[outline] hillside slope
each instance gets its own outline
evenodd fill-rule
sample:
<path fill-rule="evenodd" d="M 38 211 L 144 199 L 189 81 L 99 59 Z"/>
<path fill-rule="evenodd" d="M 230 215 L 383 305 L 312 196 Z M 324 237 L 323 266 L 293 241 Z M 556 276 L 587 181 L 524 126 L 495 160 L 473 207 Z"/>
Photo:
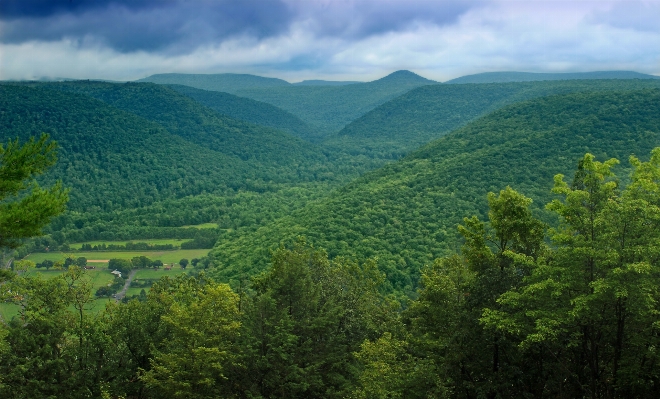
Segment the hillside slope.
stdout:
<path fill-rule="evenodd" d="M 464 76 L 450 80 L 444 83 L 451 84 L 480 83 L 495 83 L 536 81 L 557 80 L 572 80 L 595 79 L 660 79 L 660 77 L 631 71 L 597 71 L 595 72 L 563 73 L 541 73 L 519 72 L 489 72 Z"/>
<path fill-rule="evenodd" d="M 347 124 L 381 104 L 416 87 L 438 83 L 427 79 L 408 71 L 398 71 L 376 81 L 338 86 L 294 86 L 241 90 L 236 92 L 237 95 L 268 103 L 290 112 L 307 123 L 322 130 L 323 135 L 338 131 Z"/>
<path fill-rule="evenodd" d="M 228 235 L 219 241 L 212 253 L 216 266 L 212 275 L 221 280 L 230 280 L 240 275 L 257 273 L 265 267 L 269 250 L 302 234 L 315 245 L 326 248 L 331 256 L 345 255 L 360 259 L 376 256 L 393 289 L 413 295 L 421 267 L 435 258 L 460 249 L 455 227 L 466 216 L 485 216 L 487 192 L 500 190 L 508 185 L 534 199 L 535 211 L 548 220 L 542 208 L 551 198 L 550 190 L 556 173 L 571 173 L 585 152 L 591 152 L 601 160 L 617 156 L 625 165 L 628 155 L 633 154 L 646 158 L 653 147 L 660 145 L 660 89 L 627 92 L 580 93 L 545 97 L 506 107 L 473 122 L 398 161 L 366 175 L 341 189 L 328 198 L 311 204 L 287 217 L 245 235 Z"/>
<path fill-rule="evenodd" d="M 660 80 L 636 80 L 582 80 L 506 83 L 450 85 L 435 85 L 416 88 L 378 107 L 352 122 L 335 135 L 327 138 L 323 143 L 326 148 L 339 152 L 344 151 L 353 155 L 362 154 L 373 158 L 386 160 L 398 158 L 419 147 L 483 115 L 509 104 L 549 95 L 576 92 L 626 90 L 648 88 L 660 88 Z"/>
<path fill-rule="evenodd" d="M 213 151 L 172 134 L 160 125 L 89 97 L 77 94 L 19 86 L 0 85 L 0 140 L 5 141 L 19 137 L 21 142 L 45 132 L 58 142 L 58 163 L 45 177 L 46 181 L 62 180 L 64 185 L 71 188 L 69 208 L 75 211 L 112 211 L 130 207 L 144 206 L 163 199 L 209 192 L 222 192 L 229 189 L 246 188 L 245 180 L 253 173 L 245 162 L 237 157 Z"/>
<path fill-rule="evenodd" d="M 138 82 L 149 82 L 159 84 L 175 84 L 184 85 L 205 90 L 211 90 L 231 93 L 235 93 L 240 90 L 255 88 L 282 87 L 290 85 L 290 83 L 280 79 L 274 78 L 270 78 L 247 74 L 235 74 L 231 73 L 219 74 L 190 74 L 168 73 L 166 74 L 157 74 L 135 81 Z"/>
<path fill-rule="evenodd" d="M 287 181 L 305 179 L 314 179 L 318 167 L 326 161 L 319 149 L 308 143 L 287 133 L 241 121 L 222 115 L 186 96 L 165 86 L 148 83 L 133 83 L 117 84 L 97 82 L 78 81 L 70 82 L 46 84 L 45 87 L 79 93 L 98 99 L 112 106 L 132 113 L 161 125 L 170 132 L 183 138 L 188 141 L 227 155 L 235 156 L 245 161 L 249 161 L 255 169 L 253 176 L 275 181 Z"/>
<path fill-rule="evenodd" d="M 236 119 L 284 131 L 304 139 L 315 136 L 314 130 L 297 117 L 288 112 L 266 103 L 218 91 L 204 90 L 182 85 L 168 85 L 168 87 L 178 92 L 191 98 L 223 115 Z"/>

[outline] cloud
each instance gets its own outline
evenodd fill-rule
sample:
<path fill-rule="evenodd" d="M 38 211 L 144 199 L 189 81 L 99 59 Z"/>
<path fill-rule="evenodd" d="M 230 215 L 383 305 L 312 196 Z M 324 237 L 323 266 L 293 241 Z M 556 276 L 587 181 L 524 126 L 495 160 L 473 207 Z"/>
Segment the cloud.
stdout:
<path fill-rule="evenodd" d="M 65 39 L 78 42 L 81 46 L 87 43 L 98 43 L 120 52 L 147 51 L 170 53 L 192 52 L 199 47 L 240 35 L 249 35 L 260 38 L 278 35 L 287 30 L 293 15 L 288 6 L 280 1 L 246 0 L 201 0 L 193 2 L 180 1 L 89 1 L 75 0 L 70 3 L 65 1 L 28 1 L 24 3 L 20 1 L 11 1 L 5 6 L 7 13 L 2 13 L 2 42 L 8 44 L 18 44 L 35 40 L 55 42 Z"/>
<path fill-rule="evenodd" d="M 0 79 L 38 78 L 42 76 L 128 80 L 164 72 L 209 73 L 236 72 L 278 77 L 293 81 L 307 79 L 368 80 L 378 78 L 397 69 L 410 69 L 429 78 L 442 81 L 462 75 L 487 71 L 510 70 L 540 72 L 610 70 L 635 70 L 648 73 L 660 74 L 660 31 L 647 18 L 658 6 L 641 2 L 636 11 L 624 12 L 625 3 L 609 1 L 531 1 L 447 2 L 416 0 L 403 1 L 381 0 L 377 2 L 350 0 L 291 0 L 273 1 L 253 0 L 240 2 L 196 2 L 196 10 L 187 10 L 183 1 L 148 3 L 129 8 L 115 2 L 92 8 L 66 10 L 52 9 L 48 15 L 28 12 L 0 21 L 0 30 L 20 21 L 22 37 L 0 42 Z M 231 14 L 233 20 L 216 26 L 215 21 L 227 20 Z"/>

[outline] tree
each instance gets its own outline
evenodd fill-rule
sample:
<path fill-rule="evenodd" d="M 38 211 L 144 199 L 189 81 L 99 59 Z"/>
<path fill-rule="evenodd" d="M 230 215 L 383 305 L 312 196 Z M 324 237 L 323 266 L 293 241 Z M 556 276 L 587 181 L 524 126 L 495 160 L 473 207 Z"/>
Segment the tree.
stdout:
<path fill-rule="evenodd" d="M 179 261 L 179 265 L 180 265 L 182 269 L 185 269 L 189 263 L 188 259 L 184 258 Z"/>
<path fill-rule="evenodd" d="M 78 257 L 76 260 L 75 265 L 84 268 L 87 264 L 87 259 L 84 257 Z"/>
<path fill-rule="evenodd" d="M 482 320 L 486 325 L 516 338 L 522 351 L 542 349 L 545 364 L 544 389 L 551 396 L 563 395 L 574 397 L 609 398 L 626 397 L 657 397 L 660 393 L 657 381 L 660 358 L 652 349 L 659 345 L 657 317 L 660 312 L 660 268 L 657 255 L 660 249 L 660 148 L 655 148 L 648 163 L 631 156 L 633 172 L 630 184 L 622 191 L 611 168 L 619 162 L 615 159 L 600 163 L 590 153 L 583 156 L 570 186 L 561 174 L 556 176 L 553 192 L 563 197 L 550 203 L 548 208 L 559 215 L 561 222 L 560 228 L 550 230 L 554 251 L 533 261 L 518 259 L 532 268 L 522 285 L 506 292 L 497 300 L 498 306 L 486 308 Z"/>
<path fill-rule="evenodd" d="M 162 325 L 169 333 L 163 348 L 154 352 L 151 362 L 151 370 L 145 372 L 141 378 L 147 386 L 166 397 L 206 398 L 229 397 L 232 393 L 233 380 L 229 378 L 231 370 L 237 358 L 235 344 L 239 331 L 240 325 L 238 309 L 238 296 L 225 284 L 215 284 L 205 280 L 203 276 L 199 278 L 180 276 L 175 283 L 175 290 L 162 290 L 157 285 L 153 289 L 170 305 L 162 317 Z"/>
<path fill-rule="evenodd" d="M 132 270 L 133 266 L 133 265 L 130 260 L 124 259 L 119 259 L 115 258 L 109 260 L 108 267 L 109 270 L 116 270 L 122 273 L 123 274 L 127 274 Z"/>
<path fill-rule="evenodd" d="M 68 191 L 63 188 L 60 182 L 47 189 L 41 189 L 35 180 L 36 176 L 43 173 L 56 162 L 56 143 L 49 140 L 48 135 L 43 134 L 39 140 L 30 139 L 27 143 L 20 145 L 18 139 L 8 142 L 6 146 L 0 145 L 0 247 L 17 248 L 20 244 L 20 239 L 41 235 L 42 228 L 55 216 L 63 212 L 68 198 Z"/>

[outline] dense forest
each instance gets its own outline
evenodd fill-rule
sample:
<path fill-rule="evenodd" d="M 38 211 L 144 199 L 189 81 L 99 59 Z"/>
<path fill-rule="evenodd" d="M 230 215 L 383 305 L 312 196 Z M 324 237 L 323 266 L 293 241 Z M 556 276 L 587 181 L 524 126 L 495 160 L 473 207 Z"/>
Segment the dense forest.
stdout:
<path fill-rule="evenodd" d="M 660 80 L 587 80 L 484 84 L 436 85 L 423 86 L 412 90 L 374 109 L 347 125 L 339 132 L 326 138 L 323 143 L 324 147 L 340 152 L 347 152 L 354 155 L 362 154 L 373 159 L 387 160 L 396 159 L 478 118 L 505 106 L 527 100 L 557 94 L 565 94 L 579 92 L 616 91 L 649 88 L 660 88 Z"/>
<path fill-rule="evenodd" d="M 138 82 L 117 83 L 90 81 L 0 83 L 0 242 L 4 269 L 0 267 L 1 303 L 16 312 L 0 322 L 0 396 L 11 398 L 57 397 L 86 398 L 450 398 L 565 397 L 616 398 L 660 396 L 658 241 L 660 237 L 660 80 L 622 72 L 556 77 L 508 73 L 470 76 L 455 82 L 523 80 L 504 83 L 439 84 L 403 70 L 372 82 L 289 82 L 250 75 L 155 75 Z M 213 247 L 208 255 L 180 260 L 181 274 L 136 283 L 142 291 L 97 308 L 95 297 L 117 294 L 130 279 L 119 277 L 97 290 L 83 258 L 68 257 L 65 265 L 19 258 L 33 252 L 70 251 L 74 243 L 87 251 Z M 108 266 L 130 275 L 145 256 L 127 260 L 110 259 Z M 141 269 L 164 266 L 162 261 L 147 261 Z M 149 244 L 145 239 L 184 240 Z M 30 272 L 37 265 L 51 273 Z"/>
<path fill-rule="evenodd" d="M 556 197 L 546 208 L 560 220 L 558 228 L 548 230 L 529 208 L 533 201 L 509 187 L 488 195 L 488 220 L 467 216 L 458 229 L 464 240 L 460 254 L 439 258 L 423 270 L 418 296 L 403 306 L 382 292 L 384 278 L 373 259 L 360 264 L 340 256 L 329 261 L 327 253 L 301 240 L 273 252 L 268 270 L 234 287 L 212 281 L 203 271 L 157 281 L 146 295 L 123 304 L 110 304 L 96 316 L 84 311 L 91 298 L 84 271 L 74 266 L 57 278 L 45 279 L 3 273 L 6 300 L 22 305 L 19 316 L 0 329 L 4 345 L 0 348 L 1 392 L 11 398 L 56 397 L 321 398 L 361 398 L 590 397 L 594 398 L 655 397 L 660 393 L 656 348 L 659 275 L 657 261 L 660 215 L 660 148 L 655 149 L 648 163 L 631 156 L 631 183 L 622 187 L 612 170 L 619 160 L 598 161 L 589 153 L 579 160 L 572 180 L 557 174 L 552 191 Z"/>
<path fill-rule="evenodd" d="M 553 176 L 558 173 L 568 173 L 585 152 L 591 152 L 601 158 L 614 157 L 625 159 L 632 154 L 645 155 L 660 142 L 660 89 L 639 91 L 571 94 L 546 97 L 508 106 L 473 122 L 394 163 L 367 174 L 336 191 L 327 198 L 310 204 L 289 216 L 244 235 L 234 231 L 221 238 L 211 255 L 219 265 L 212 274 L 222 281 L 265 269 L 267 253 L 281 243 L 303 234 L 312 243 L 326 249 L 331 256 L 347 256 L 363 259 L 378 257 L 381 270 L 385 272 L 394 290 L 413 295 L 422 266 L 460 246 L 455 227 L 467 215 L 486 215 L 485 204 L 479 200 L 490 191 L 497 191 L 509 185 L 534 199 L 535 211 L 545 221 L 552 222 L 552 217 L 541 208 L 548 200 Z"/>

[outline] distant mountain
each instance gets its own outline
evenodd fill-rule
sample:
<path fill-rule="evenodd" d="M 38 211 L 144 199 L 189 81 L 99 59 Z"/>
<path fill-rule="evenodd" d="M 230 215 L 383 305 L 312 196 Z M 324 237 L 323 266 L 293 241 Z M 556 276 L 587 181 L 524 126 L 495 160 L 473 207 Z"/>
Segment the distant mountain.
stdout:
<path fill-rule="evenodd" d="M 518 72 L 489 72 L 464 76 L 450 80 L 444 83 L 450 84 L 483 83 L 525 82 L 530 81 L 559 80 L 599 79 L 660 79 L 660 77 L 631 71 L 597 71 L 595 72 L 565 73 L 540 73 Z"/>
<path fill-rule="evenodd" d="M 316 80 L 305 80 L 300 82 L 294 83 L 291 85 L 298 86 L 341 86 L 351 84 L 360 83 L 364 83 L 357 81 L 338 81 Z"/>
<path fill-rule="evenodd" d="M 270 78 L 247 74 L 234 74 L 230 73 L 220 74 L 187 74 L 170 73 L 166 74 L 156 74 L 136 81 L 138 82 L 148 82 L 160 84 L 175 84 L 184 85 L 205 90 L 211 90 L 225 92 L 233 94 L 240 90 L 255 88 L 265 88 L 290 86 L 290 82 L 275 78 Z"/>
<path fill-rule="evenodd" d="M 254 99 L 274 105 L 291 113 L 310 125 L 320 128 L 323 133 L 319 138 L 330 133 L 338 131 L 347 124 L 368 112 L 381 104 L 414 88 L 425 85 L 438 83 L 424 78 L 409 71 L 398 71 L 376 81 L 338 86 L 293 86 L 238 90 L 237 95 Z"/>
<path fill-rule="evenodd" d="M 507 105 L 526 100 L 554 94 L 562 94 L 574 92 L 625 90 L 649 88 L 660 88 L 660 80 L 640 79 L 629 80 L 578 80 L 449 85 L 432 85 L 416 88 L 377 107 L 349 124 L 336 135 L 328 137 L 323 143 L 325 147 L 336 152 L 344 151 L 353 155 L 366 155 L 372 158 L 385 160 L 396 159 L 421 146 L 485 114 Z"/>
<path fill-rule="evenodd" d="M 561 173 L 572 176 L 578 161 L 588 151 L 601 160 L 616 156 L 625 167 L 629 155 L 634 154 L 648 160 L 650 149 L 660 145 L 660 89 L 638 91 L 578 93 L 539 98 L 505 107 L 473 122 L 398 161 L 365 175 L 323 200 L 312 203 L 286 217 L 248 234 L 221 239 L 212 252 L 215 267 L 211 273 L 215 278 L 225 281 L 239 275 L 258 273 L 266 267 L 269 250 L 302 234 L 315 246 L 326 248 L 331 256 L 348 256 L 362 259 L 375 256 L 394 290 L 413 296 L 421 268 L 436 258 L 460 250 L 456 227 L 465 218 L 475 214 L 484 219 L 487 212 L 486 192 L 497 192 L 509 185 L 534 200 L 534 211 L 548 222 L 554 221 L 543 207 L 553 196 L 550 192 L 555 174 Z"/>
<path fill-rule="evenodd" d="M 221 114 L 237 119 L 260 125 L 282 130 L 304 139 L 316 136 L 314 129 L 292 114 L 270 104 L 222 92 L 197 89 L 189 86 L 179 85 L 167 85 L 171 88 L 178 92 L 191 98 Z"/>

